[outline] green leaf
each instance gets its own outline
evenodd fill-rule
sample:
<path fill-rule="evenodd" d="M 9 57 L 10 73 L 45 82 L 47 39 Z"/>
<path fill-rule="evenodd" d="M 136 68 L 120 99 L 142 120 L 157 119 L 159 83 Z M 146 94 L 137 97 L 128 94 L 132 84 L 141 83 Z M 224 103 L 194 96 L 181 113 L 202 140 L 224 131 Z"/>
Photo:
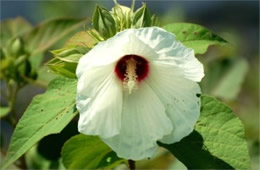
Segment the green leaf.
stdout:
<path fill-rule="evenodd" d="M 47 49 L 52 45 L 65 36 L 69 33 L 76 30 L 78 28 L 82 26 L 83 28 L 83 26 L 86 21 L 83 19 L 62 18 L 61 18 L 57 19 L 53 19 L 45 22 L 41 24 L 36 27 L 31 31 L 24 35 L 23 38 L 26 43 L 26 49 L 31 52 L 31 55 L 36 54 L 40 52 L 42 52 Z"/>
<path fill-rule="evenodd" d="M 211 154 L 203 145 L 203 139 L 201 135 L 197 132 L 193 131 L 190 135 L 184 138 L 179 142 L 169 145 L 161 143 L 159 143 L 159 145 L 167 149 L 176 157 L 189 169 L 233 169 L 232 167 L 220 159 L 212 155 Z"/>
<path fill-rule="evenodd" d="M 10 108 L 8 107 L 4 107 L 0 106 L 0 118 L 5 117 L 9 112 Z"/>
<path fill-rule="evenodd" d="M 236 169 L 250 169 L 250 161 L 248 152 L 247 143 L 244 136 L 244 127 L 242 123 L 239 119 L 234 113 L 231 109 L 222 103 L 211 97 L 204 96 L 202 99 L 202 108 L 200 117 L 197 123 L 195 128 L 202 136 L 204 140 L 204 144 L 211 154 L 223 160 L 229 164 Z"/>
<path fill-rule="evenodd" d="M 70 78 L 76 78 L 75 72 L 77 67 L 77 63 L 71 63 L 62 61 L 57 58 L 54 58 L 50 60 L 47 64 L 47 65 L 51 70 L 60 75 Z"/>
<path fill-rule="evenodd" d="M 108 169 L 109 168 L 111 169 L 115 167 L 120 164 L 125 163 L 127 163 L 127 161 L 122 159 L 118 157 L 117 157 L 116 153 L 111 150 L 111 152 L 107 153 L 101 160 L 98 165 L 97 168 L 104 168 Z"/>
<path fill-rule="evenodd" d="M 63 147 L 62 152 L 62 158 L 64 166 L 68 169 L 91 169 L 106 168 L 110 167 L 111 168 L 125 161 L 117 157 L 115 153 L 96 136 L 88 136 L 81 134 L 73 137 L 66 142 Z"/>
<path fill-rule="evenodd" d="M 3 167 L 5 169 L 20 157 L 36 143 L 41 139 L 47 135 L 59 133 L 75 116 L 77 112 L 75 107 L 76 87 L 76 80 L 60 77 L 51 82 L 47 90 L 44 94 L 39 95 L 34 98 L 29 106 L 18 123 L 16 127 L 12 136 L 8 151 Z"/>
<path fill-rule="evenodd" d="M 54 54 L 54 58 L 50 60 L 47 64 L 48 67 L 52 69 L 55 73 L 71 78 L 76 78 L 75 72 L 76 70 L 77 64 L 80 58 L 89 51 L 89 48 L 81 46 L 69 46 L 61 49 L 50 51 Z"/>
<path fill-rule="evenodd" d="M 39 86 L 46 87 L 47 87 L 49 83 L 53 80 L 58 77 L 58 75 L 50 71 L 50 70 L 47 66 L 43 65 L 45 66 L 40 67 L 37 72 L 37 78 L 36 83 L 40 84 L 39 85 Z"/>
<path fill-rule="evenodd" d="M 54 58 L 55 57 L 62 61 L 72 63 L 78 63 L 79 59 L 90 50 L 89 48 L 81 46 L 67 46 L 67 47 L 56 50 L 51 51 L 52 54 L 54 54 Z"/>
<path fill-rule="evenodd" d="M 215 34 L 211 32 L 211 31 L 204 27 L 196 24 L 186 23 L 173 23 L 175 24 L 170 24 L 162 27 L 164 28 L 164 29 L 175 34 L 177 39 L 177 40 L 181 41 L 184 45 L 195 50 L 195 54 L 202 54 L 206 52 L 208 47 L 211 45 L 226 45 L 227 41 Z"/>
<path fill-rule="evenodd" d="M 1 47 L 5 47 L 6 46 L 8 41 L 12 39 L 18 37 L 16 36 L 20 36 L 25 33 L 32 29 L 32 27 L 30 23 L 29 23 L 24 19 L 20 17 L 19 17 L 12 19 L 8 19 L 1 22 L 0 25 L 0 45 Z"/>
<path fill-rule="evenodd" d="M 171 152 L 190 169 L 228 169 L 232 168 L 239 169 L 250 169 L 250 162 L 249 158 L 247 145 L 246 141 L 244 137 L 244 129 L 243 125 L 239 119 L 234 114 L 231 109 L 226 106 L 222 103 L 211 97 L 203 96 L 202 99 L 201 114 L 199 119 L 195 127 L 195 131 L 190 135 L 181 140 L 180 142 L 169 145 L 163 144 L 159 144 L 171 151 Z"/>

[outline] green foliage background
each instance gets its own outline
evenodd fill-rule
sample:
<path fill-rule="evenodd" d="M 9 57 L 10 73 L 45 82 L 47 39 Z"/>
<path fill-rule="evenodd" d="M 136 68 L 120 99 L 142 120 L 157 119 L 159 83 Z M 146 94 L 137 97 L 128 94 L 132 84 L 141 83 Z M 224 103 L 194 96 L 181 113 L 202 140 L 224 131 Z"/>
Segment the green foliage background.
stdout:
<path fill-rule="evenodd" d="M 252 170 L 259 168 L 259 61 L 259 40 L 255 41 L 254 37 L 259 37 L 259 15 L 257 19 L 255 10 L 259 12 L 259 7 L 248 11 L 248 18 L 237 11 L 238 7 L 233 3 L 227 3 L 223 2 L 222 7 L 218 8 L 221 13 L 215 14 L 207 10 L 207 6 L 202 3 L 199 4 L 204 12 L 194 12 L 194 17 L 186 11 L 185 5 L 188 6 L 196 5 L 196 2 L 187 2 L 182 4 L 178 2 L 165 1 L 161 2 L 152 1 L 148 1 L 146 6 L 154 13 L 158 14 L 161 20 L 162 25 L 179 21 L 182 22 L 191 22 L 203 25 L 214 31 L 230 43 L 232 47 L 226 47 L 222 46 L 216 47 L 209 47 L 207 53 L 202 56 L 200 54 L 206 52 L 206 48 L 199 49 L 197 53 L 198 58 L 204 63 L 206 75 L 201 84 L 203 93 L 215 96 L 232 108 L 245 126 L 247 140 L 250 153 Z M 38 37 L 33 39 L 28 35 L 25 39 L 28 39 L 28 49 L 32 49 L 37 52 L 30 56 L 42 56 L 42 61 L 38 61 L 30 58 L 35 64 L 32 69 L 38 73 L 36 81 L 28 81 L 18 93 L 16 100 L 15 110 L 17 117 L 21 116 L 35 94 L 41 93 L 46 90 L 46 85 L 57 76 L 52 72 L 43 64 L 51 58 L 51 54 L 46 50 L 51 50 L 60 48 L 66 43 L 66 39 L 72 35 L 76 30 L 85 30 L 81 27 L 75 27 L 76 28 L 63 34 L 68 36 L 63 36 L 57 37 L 61 32 L 53 33 L 47 36 Z M 58 1 L 38 2 L 29 2 L 27 13 L 20 13 L 26 16 L 32 24 L 37 24 L 45 20 L 60 17 L 91 17 L 93 11 L 96 3 L 101 5 L 110 9 L 113 4 L 107 1 L 84 1 L 74 2 L 66 1 L 62 2 Z M 71 148 L 68 140 L 63 150 L 59 144 L 53 149 L 53 153 L 45 153 L 40 149 L 42 145 L 51 145 L 46 141 L 50 140 L 53 144 L 59 142 L 63 144 L 67 138 L 60 141 L 56 140 L 52 140 L 52 136 L 47 136 L 40 143 L 35 146 L 25 155 L 27 163 L 31 168 L 47 168 L 63 169 L 60 163 L 59 153 Z M 165 150 L 161 148 L 153 160 L 147 161 L 141 161 L 137 163 L 137 167 L 142 168 L 181 169 L 186 167 Z M 13 130 L 7 120 L 1 118 L 1 159 L 7 148 Z M 1 92 L 1 108 L 0 112 L 2 118 L 9 110 L 6 106 L 7 100 Z M 182 41 L 187 40 L 187 46 L 195 47 L 197 40 L 192 37 L 187 37 L 179 36 Z M 4 16 L 13 16 L 10 13 L 7 15 L 7 10 L 12 11 L 10 5 L 6 1 L 1 7 L 2 13 Z M 246 168 L 246 163 L 242 157 L 240 163 L 229 163 L 235 167 Z M 66 155 L 68 161 L 63 162 L 66 168 L 76 166 L 71 164 L 70 159 L 74 155 Z M 42 97 L 52 98 L 55 93 L 50 92 L 46 95 L 40 96 L 33 101 L 36 102 Z M 230 24 L 232 16 L 238 15 L 232 18 L 240 18 L 241 23 Z M 240 7 L 245 11 L 252 6 L 249 1 L 247 6 L 241 2 Z M 62 123 L 58 125 L 54 132 L 46 126 L 50 134 L 60 132 L 58 126 L 62 128 Z M 82 137 L 80 135 L 70 139 L 79 142 Z M 69 132 L 65 129 L 62 133 L 67 134 L 77 134 L 77 131 Z M 1 90 L 5 91 L 6 85 L 1 79 Z M 54 115 L 52 118 L 44 117 L 50 124 L 52 119 L 60 115 Z M 213 15 L 226 16 L 215 22 L 213 18 L 219 18 Z M 158 8 L 159 3 L 164 3 L 160 7 L 167 9 L 163 11 Z M 59 89 L 52 87 L 49 89 L 59 93 Z M 63 96 L 72 95 L 65 90 Z M 17 2 L 16 7 L 20 8 L 22 2 Z M 105 153 L 109 153 L 103 145 L 99 148 L 106 150 Z M 74 112 L 74 106 L 71 105 L 70 112 Z M 54 159 L 48 156 L 58 154 Z M 115 158 L 115 163 L 122 161 Z M 31 24 L 26 24 L 26 27 L 32 27 Z M 220 43 L 212 41 L 212 45 Z M 141 6 L 139 0 L 136 6 Z M 59 30 L 65 30 L 66 25 Z M 210 141 L 206 146 L 211 147 Z M 209 16 L 202 18 L 202 14 Z M 182 29 L 178 25 L 175 29 Z M 60 119 L 64 122 L 61 113 Z M 87 168 L 87 165 L 81 165 L 82 167 Z M 44 41 L 48 39 L 49 45 Z M 61 106 L 61 112 L 65 111 Z M 203 130 L 197 127 L 198 131 Z M 99 166 L 102 167 L 102 160 Z M 56 80 L 61 82 L 66 80 Z M 13 164 L 11 168 L 16 168 Z M 201 31 L 197 28 L 196 32 Z M 237 149 L 232 151 L 239 152 Z M 127 5 L 131 2 L 125 2 Z M 228 7 L 229 11 L 225 11 Z M 74 20 L 70 22 L 78 22 Z M 47 28 L 51 30 L 51 26 Z M 54 29 L 57 29 L 54 24 Z M 41 54 L 37 53 L 45 52 Z"/>

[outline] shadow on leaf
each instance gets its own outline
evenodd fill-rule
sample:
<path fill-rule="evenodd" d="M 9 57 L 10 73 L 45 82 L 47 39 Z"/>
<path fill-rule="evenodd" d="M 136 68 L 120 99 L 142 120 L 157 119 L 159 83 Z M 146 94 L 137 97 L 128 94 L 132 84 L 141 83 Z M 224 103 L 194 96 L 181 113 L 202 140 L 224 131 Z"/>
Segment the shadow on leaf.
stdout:
<path fill-rule="evenodd" d="M 197 131 L 193 131 L 190 135 L 184 138 L 179 142 L 172 144 L 165 144 L 158 142 L 159 145 L 167 149 L 168 150 L 179 160 L 189 169 L 234 169 L 234 168 L 222 160 L 214 156 L 204 147 L 203 143 L 203 139 L 202 137 Z"/>

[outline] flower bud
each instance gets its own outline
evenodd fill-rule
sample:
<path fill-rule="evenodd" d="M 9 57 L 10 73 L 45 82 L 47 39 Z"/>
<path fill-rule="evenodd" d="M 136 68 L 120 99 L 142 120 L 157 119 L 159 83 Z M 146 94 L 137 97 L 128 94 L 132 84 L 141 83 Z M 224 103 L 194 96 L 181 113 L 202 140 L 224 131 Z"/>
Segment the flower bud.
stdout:
<path fill-rule="evenodd" d="M 111 13 L 115 20 L 118 27 L 118 31 L 122 31 L 124 29 L 131 28 L 132 19 L 133 15 L 133 11 L 128 7 L 122 5 L 116 4 L 114 8 L 113 7 Z"/>
<path fill-rule="evenodd" d="M 19 38 L 14 39 L 13 41 L 11 41 L 10 45 L 9 52 L 12 56 L 17 57 L 21 55 L 23 55 L 24 51 L 22 40 Z"/>
<path fill-rule="evenodd" d="M 103 8 L 97 5 L 93 15 L 93 19 L 92 23 L 94 28 L 99 32 L 101 36 L 103 36 L 104 39 L 107 39 L 115 35 L 117 31 L 116 27 L 116 23 L 114 19 L 110 13 L 110 12 Z"/>
<path fill-rule="evenodd" d="M 146 5 L 147 4 L 143 4 L 143 6 L 136 11 L 134 15 L 133 22 L 133 27 L 138 28 L 143 27 L 147 27 L 151 26 L 152 21 L 151 20 L 151 16 L 152 18 L 151 14 L 148 9 Z"/>

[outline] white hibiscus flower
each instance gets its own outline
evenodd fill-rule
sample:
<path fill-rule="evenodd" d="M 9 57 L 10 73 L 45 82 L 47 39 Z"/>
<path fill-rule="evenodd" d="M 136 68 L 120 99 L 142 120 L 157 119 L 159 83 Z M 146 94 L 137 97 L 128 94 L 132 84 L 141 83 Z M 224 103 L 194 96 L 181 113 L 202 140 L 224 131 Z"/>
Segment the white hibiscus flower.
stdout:
<path fill-rule="evenodd" d="M 78 64 L 76 73 L 78 78 L 77 95 L 77 108 L 80 113 L 78 128 L 81 133 L 88 135 L 97 135 L 116 152 L 118 156 L 127 159 L 138 160 L 150 157 L 154 154 L 158 146 L 157 141 L 164 143 L 169 144 L 179 141 L 193 131 L 195 124 L 199 117 L 200 111 L 200 99 L 197 95 L 201 93 L 199 85 L 195 82 L 200 82 L 204 74 L 203 67 L 201 63 L 195 58 L 193 50 L 186 47 L 176 40 L 175 35 L 157 27 L 148 27 L 150 28 L 128 29 L 103 42 L 98 43 L 95 47 L 81 58 Z"/>

